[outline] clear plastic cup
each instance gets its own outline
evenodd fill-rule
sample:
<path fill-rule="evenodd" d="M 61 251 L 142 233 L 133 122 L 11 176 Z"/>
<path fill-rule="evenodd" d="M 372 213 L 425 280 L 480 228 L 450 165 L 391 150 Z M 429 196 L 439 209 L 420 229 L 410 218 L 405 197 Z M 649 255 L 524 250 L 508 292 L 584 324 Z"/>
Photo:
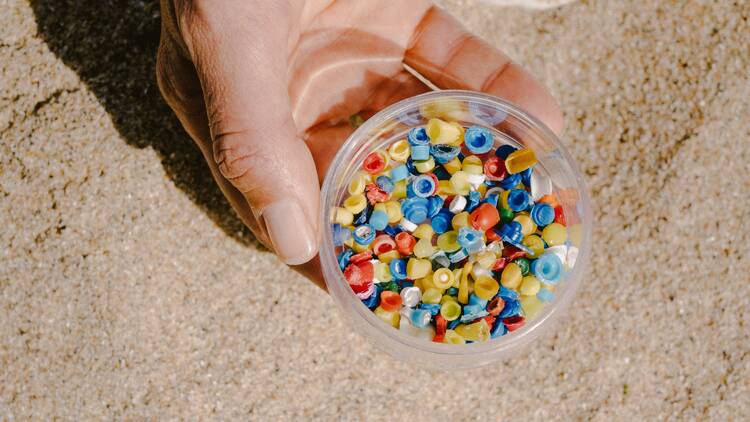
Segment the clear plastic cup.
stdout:
<path fill-rule="evenodd" d="M 578 167 L 555 134 L 538 120 L 516 106 L 496 97 L 481 93 L 455 90 L 446 90 L 427 93 L 401 101 L 383 110 L 368 120 L 353 133 L 337 154 L 330 166 L 322 188 L 321 223 L 323 234 L 320 249 L 320 258 L 324 276 L 330 294 L 348 320 L 352 328 L 369 340 L 376 347 L 403 361 L 433 368 L 444 369 L 467 368 L 481 366 L 514 354 L 540 335 L 542 331 L 563 315 L 563 310 L 573 298 L 586 273 L 591 244 L 592 220 L 591 201 L 582 175 Z M 496 145 L 506 144 L 533 149 L 539 161 L 533 171 L 548 176 L 552 183 L 552 191 L 560 197 L 567 223 L 571 244 L 567 252 L 572 266 L 556 287 L 554 300 L 545 304 L 544 308 L 522 328 L 486 342 L 457 345 L 436 343 L 412 336 L 385 323 L 363 304 L 351 289 L 339 267 L 336 257 L 339 250 L 334 246 L 332 238 L 332 210 L 347 196 L 347 185 L 368 153 L 406 137 L 406 132 L 412 127 L 425 124 L 432 116 L 460 122 L 463 126 L 480 125 L 494 132 Z"/>

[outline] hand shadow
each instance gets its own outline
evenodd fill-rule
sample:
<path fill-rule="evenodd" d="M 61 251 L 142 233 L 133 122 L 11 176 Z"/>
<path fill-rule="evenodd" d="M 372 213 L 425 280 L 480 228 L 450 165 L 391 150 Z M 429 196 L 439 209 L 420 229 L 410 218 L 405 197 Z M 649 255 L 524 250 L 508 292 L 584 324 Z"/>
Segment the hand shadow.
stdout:
<path fill-rule="evenodd" d="M 117 129 L 129 145 L 139 148 L 151 147 L 159 153 L 164 169 L 174 184 L 188 195 L 225 233 L 244 245 L 264 249 L 238 218 L 214 181 L 201 153 L 181 127 L 180 123 L 162 99 L 155 80 L 155 60 L 160 34 L 160 13 L 158 0 L 34 0 L 32 4 L 40 35 L 52 51 L 86 83 L 110 115 Z"/>

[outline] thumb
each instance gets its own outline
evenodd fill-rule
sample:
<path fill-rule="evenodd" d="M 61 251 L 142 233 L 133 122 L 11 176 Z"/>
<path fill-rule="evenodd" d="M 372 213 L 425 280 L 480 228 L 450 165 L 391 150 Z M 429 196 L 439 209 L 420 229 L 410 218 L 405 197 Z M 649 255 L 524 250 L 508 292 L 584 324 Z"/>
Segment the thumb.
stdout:
<path fill-rule="evenodd" d="M 242 193 L 259 222 L 261 229 L 265 229 L 278 256 L 288 265 L 298 265 L 306 262 L 315 256 L 318 246 L 318 227 L 319 188 L 316 168 L 312 156 L 305 143 L 298 137 L 291 111 L 286 79 L 286 45 L 288 30 L 284 30 L 283 18 L 271 17 L 256 12 L 252 15 L 277 24 L 276 29 L 259 32 L 259 28 L 268 28 L 268 23 L 248 21 L 246 14 L 238 13 L 244 19 L 237 19 L 230 15 L 216 16 L 217 11 L 194 12 L 193 17 L 182 22 L 190 22 L 185 44 L 193 59 L 202 87 L 212 140 L 213 156 L 222 175 Z"/>

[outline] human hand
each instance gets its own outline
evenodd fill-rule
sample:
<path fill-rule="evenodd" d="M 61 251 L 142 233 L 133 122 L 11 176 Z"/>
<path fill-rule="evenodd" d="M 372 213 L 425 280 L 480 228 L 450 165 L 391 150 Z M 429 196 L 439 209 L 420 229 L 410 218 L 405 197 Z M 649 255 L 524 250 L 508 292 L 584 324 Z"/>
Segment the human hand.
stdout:
<path fill-rule="evenodd" d="M 504 98 L 533 113 L 557 133 L 563 128 L 560 110 L 545 88 L 503 54 L 465 30 L 458 21 L 426 0 L 332 0 L 220 0 L 162 0 L 162 33 L 157 64 L 157 79 L 163 96 L 202 151 L 216 181 L 243 222 L 284 261 L 324 288 L 324 284 L 316 255 L 319 241 L 319 184 L 338 149 L 353 130 L 347 119 L 356 113 L 368 117 L 393 102 L 431 90 L 403 67 L 404 62 L 441 88 L 455 88 L 487 92 Z"/>

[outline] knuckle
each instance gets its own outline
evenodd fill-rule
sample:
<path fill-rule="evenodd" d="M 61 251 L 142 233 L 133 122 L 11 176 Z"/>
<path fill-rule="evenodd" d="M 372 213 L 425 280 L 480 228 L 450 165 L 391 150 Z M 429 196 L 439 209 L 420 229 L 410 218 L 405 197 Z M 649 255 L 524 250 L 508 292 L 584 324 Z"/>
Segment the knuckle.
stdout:
<path fill-rule="evenodd" d="M 259 169 L 269 162 L 270 158 L 255 143 L 247 142 L 243 142 L 243 138 L 242 133 L 219 134 L 214 138 L 213 151 L 214 159 L 221 174 L 241 191 L 244 193 L 258 188 L 260 183 L 259 178 L 254 176 L 260 173 Z"/>

